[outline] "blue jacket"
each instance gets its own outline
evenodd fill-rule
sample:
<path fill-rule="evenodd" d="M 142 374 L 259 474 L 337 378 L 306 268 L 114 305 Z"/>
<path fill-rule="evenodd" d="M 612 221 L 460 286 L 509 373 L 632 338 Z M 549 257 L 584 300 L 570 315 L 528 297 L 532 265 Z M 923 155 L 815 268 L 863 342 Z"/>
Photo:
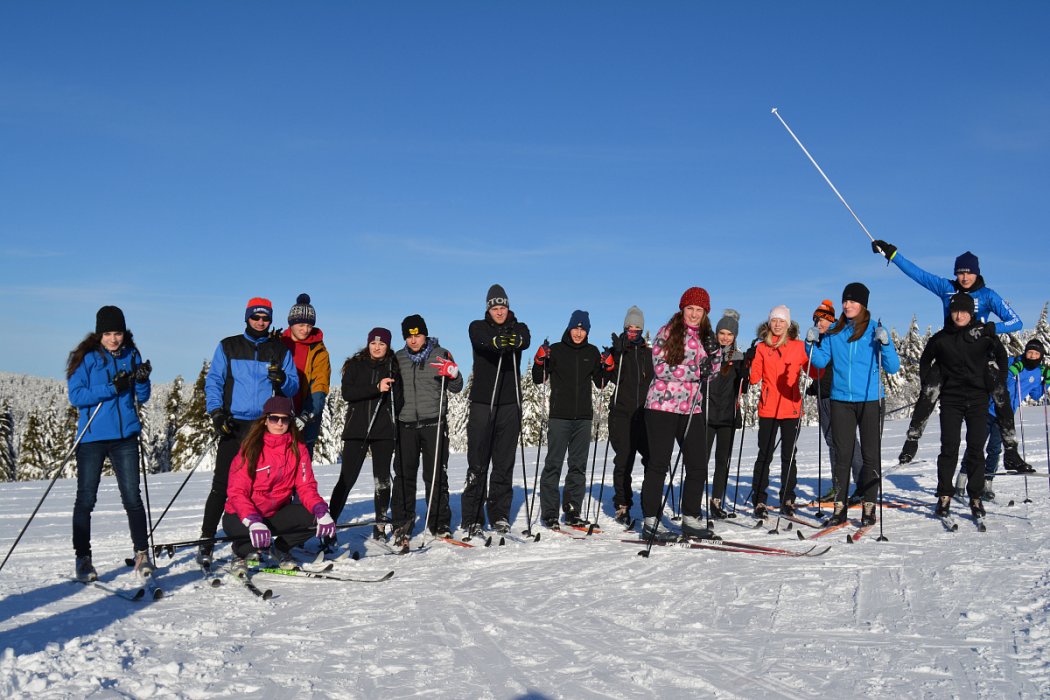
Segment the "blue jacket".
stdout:
<path fill-rule="evenodd" d="M 1030 399 L 1038 401 L 1043 397 L 1048 379 L 1048 369 L 1042 364 L 1030 370 L 1024 368 L 1021 357 L 1012 357 L 1009 363 L 1009 370 L 1006 381 L 1011 400 L 1011 405 L 1016 412 L 1022 399 Z M 990 415 L 995 415 L 994 403 L 990 401 L 989 408 Z"/>
<path fill-rule="evenodd" d="M 149 399 L 151 392 L 150 382 L 134 383 L 131 388 L 118 395 L 111 380 L 122 370 L 132 374 L 141 361 L 138 351 L 123 346 L 115 357 L 107 351 L 102 350 L 89 352 L 67 381 L 69 402 L 78 409 L 77 435 L 83 430 L 96 406 L 101 402 L 101 407 L 83 437 L 82 442 L 122 439 L 138 434 L 142 429 L 135 408 L 135 397 L 141 405 Z"/>
<path fill-rule="evenodd" d="M 960 291 L 966 291 L 975 301 L 977 319 L 982 323 L 987 323 L 990 314 L 995 314 L 1000 320 L 996 324 L 996 332 L 1000 334 L 1015 332 L 1021 330 L 1023 325 L 1021 320 L 1014 310 L 993 290 L 985 286 L 983 278 L 979 275 L 976 282 L 968 291 L 960 288 L 955 280 L 945 278 L 934 275 L 920 268 L 897 251 L 891 260 L 909 277 L 941 298 L 946 319 L 949 315 L 948 308 L 951 296 Z"/>
<path fill-rule="evenodd" d="M 876 322 L 872 320 L 863 334 L 855 342 L 848 342 L 853 333 L 853 322 L 849 320 L 841 332 L 834 335 L 823 334 L 817 344 L 807 343 L 807 350 L 812 352 L 812 366 L 822 369 L 832 362 L 832 385 L 830 396 L 832 400 L 847 402 L 862 402 L 880 399 L 879 355 L 881 354 L 882 369 L 893 375 L 900 369 L 900 361 L 892 340 L 888 346 L 882 346 L 874 337 Z"/>
<path fill-rule="evenodd" d="M 217 347 L 205 380 L 206 411 L 210 413 L 218 408 L 225 408 L 236 420 L 251 421 L 261 417 L 263 404 L 273 395 L 274 388 L 268 377 L 270 362 L 277 364 L 285 371 L 286 379 L 279 389 L 285 397 L 294 397 L 299 388 L 298 375 L 292 354 L 279 339 L 265 337 L 256 339 L 245 334 L 225 338 Z"/>

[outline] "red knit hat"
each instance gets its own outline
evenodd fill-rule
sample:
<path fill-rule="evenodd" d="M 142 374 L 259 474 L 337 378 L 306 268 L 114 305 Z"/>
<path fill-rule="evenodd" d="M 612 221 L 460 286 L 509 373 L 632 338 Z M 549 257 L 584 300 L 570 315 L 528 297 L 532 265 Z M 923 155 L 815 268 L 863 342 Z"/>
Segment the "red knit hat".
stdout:
<path fill-rule="evenodd" d="M 272 319 L 273 311 L 273 307 L 271 301 L 265 298 L 255 297 L 248 301 L 245 312 L 245 322 L 253 315 L 264 315 Z"/>
<path fill-rule="evenodd" d="M 836 321 L 834 304 L 829 299 L 824 299 L 813 314 L 814 321 L 822 319 L 832 322 Z"/>
<path fill-rule="evenodd" d="M 707 291 L 700 287 L 691 287 L 684 292 L 680 300 L 679 308 L 681 310 L 690 305 L 699 306 L 703 308 L 705 313 L 709 313 L 711 307 L 709 295 Z"/>

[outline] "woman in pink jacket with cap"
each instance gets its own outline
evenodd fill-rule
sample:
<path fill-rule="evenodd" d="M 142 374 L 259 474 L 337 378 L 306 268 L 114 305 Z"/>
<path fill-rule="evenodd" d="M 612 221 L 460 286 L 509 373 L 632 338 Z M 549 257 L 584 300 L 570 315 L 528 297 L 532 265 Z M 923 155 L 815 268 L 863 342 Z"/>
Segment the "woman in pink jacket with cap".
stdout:
<path fill-rule="evenodd" d="M 231 467 L 223 523 L 224 531 L 233 538 L 234 560 L 230 571 L 239 576 L 247 574 L 247 558 L 273 545 L 281 568 L 290 569 L 297 566 L 289 551 L 315 535 L 323 540 L 334 537 L 335 523 L 324 500 L 319 495 L 310 457 L 295 425 L 293 400 L 276 395 L 265 402 L 262 415 L 250 428 Z M 300 502 L 292 502 L 293 493 L 297 494 Z"/>

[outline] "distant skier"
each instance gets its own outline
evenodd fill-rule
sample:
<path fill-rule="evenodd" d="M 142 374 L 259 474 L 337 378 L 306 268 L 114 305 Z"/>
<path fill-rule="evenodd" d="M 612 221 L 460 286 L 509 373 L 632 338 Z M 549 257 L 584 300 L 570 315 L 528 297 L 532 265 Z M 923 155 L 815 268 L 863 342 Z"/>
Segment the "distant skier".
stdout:
<path fill-rule="evenodd" d="M 709 511 L 712 519 L 723 519 L 728 516 L 723 504 L 727 484 L 735 433 L 742 425 L 742 413 L 739 406 L 742 388 L 748 388 L 748 370 L 742 353 L 737 349 L 736 340 L 739 330 L 739 313 L 732 309 L 726 309 L 715 328 L 720 368 L 710 378 L 708 404 L 706 418 L 706 454 L 709 462 L 712 448 L 716 446 L 714 474 Z"/>
<path fill-rule="evenodd" d="M 115 306 L 103 306 L 96 313 L 96 331 L 88 334 L 68 356 L 66 375 L 69 401 L 78 411 L 78 434 L 84 432 L 76 451 L 77 491 L 73 509 L 72 528 L 76 578 L 82 581 L 96 581 L 97 573 L 92 562 L 91 533 L 91 516 L 96 502 L 104 461 L 108 457 L 113 467 L 122 503 L 127 515 L 134 549 L 134 567 L 141 575 L 149 575 L 153 570 L 148 553 L 148 537 L 146 515 L 139 489 L 139 435 L 142 430 L 135 406 L 149 400 L 151 390 L 149 361 L 143 362 L 121 310 Z M 88 430 L 84 429 L 97 406 L 98 410 Z"/>
<path fill-rule="evenodd" d="M 304 293 L 298 296 L 288 315 L 288 327 L 280 338 L 292 354 L 297 373 L 300 388 L 294 398 L 297 424 L 312 460 L 316 440 L 319 436 L 326 399 L 330 389 L 331 367 L 329 354 L 325 346 L 323 332 L 315 326 L 316 314 L 309 295 Z"/>
<path fill-rule="evenodd" d="M 899 357 L 886 329 L 872 320 L 868 310 L 869 290 L 863 283 L 853 282 L 844 287 L 842 298 L 842 313 L 835 325 L 822 335 L 816 325 L 807 331 L 806 344 L 814 367 L 821 368 L 832 365 L 834 374 L 831 391 L 831 424 L 837 449 L 834 467 L 834 482 L 838 489 L 829 525 L 845 523 L 847 516 L 847 499 L 852 454 L 859 427 L 863 466 L 856 489 L 862 500 L 862 525 L 875 525 L 875 502 L 881 476 L 881 427 L 880 404 L 882 388 L 880 368 L 889 374 L 895 374 L 900 368 Z"/>

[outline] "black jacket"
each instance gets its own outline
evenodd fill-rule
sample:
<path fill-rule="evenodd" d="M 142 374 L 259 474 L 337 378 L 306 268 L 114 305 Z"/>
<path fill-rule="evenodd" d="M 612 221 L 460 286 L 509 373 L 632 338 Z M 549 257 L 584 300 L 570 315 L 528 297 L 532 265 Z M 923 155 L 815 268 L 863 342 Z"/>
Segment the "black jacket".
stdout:
<path fill-rule="evenodd" d="M 573 420 L 593 418 L 591 385 L 601 388 L 605 382 L 598 349 L 586 341 L 581 344 L 574 344 L 567 329 L 560 342 L 551 345 L 550 353 L 543 365 L 533 364 L 532 377 L 535 384 L 542 384 L 546 378 L 550 380 L 550 418 Z"/>
<path fill-rule="evenodd" d="M 395 438 L 394 426 L 391 417 L 390 400 L 393 398 L 395 413 L 399 413 L 403 403 L 403 391 L 396 358 L 392 355 L 379 361 L 371 358 L 352 359 L 347 363 L 342 379 L 342 396 L 348 403 L 345 424 L 342 436 L 343 440 L 368 438 L 370 440 Z M 380 392 L 378 386 L 380 379 L 392 377 L 396 380 L 390 392 Z M 376 417 L 369 431 L 369 426 L 374 413 Z"/>
<path fill-rule="evenodd" d="M 720 369 L 711 376 L 707 407 L 704 409 L 707 413 L 708 424 L 714 427 L 732 426 L 738 429 L 742 424 L 741 412 L 736 408 L 742 382 L 748 381 L 749 372 L 742 353 L 734 349 L 728 360 L 723 360 Z"/>
<path fill-rule="evenodd" d="M 642 339 L 637 344 L 626 340 L 626 333 L 622 333 L 613 343 L 613 354 L 616 367 L 609 380 L 613 382 L 619 381 L 612 410 L 631 414 L 643 407 L 654 375 L 652 348 Z"/>
<path fill-rule="evenodd" d="M 484 319 L 473 321 L 469 327 L 469 336 L 473 350 L 473 378 L 469 401 L 487 404 L 491 403 L 498 368 L 501 376 L 495 401 L 496 405 L 517 404 L 517 392 L 521 389 L 517 385 L 520 375 L 520 363 L 522 354 L 530 345 L 531 337 L 527 325 L 518 321 L 513 312 L 509 310 L 507 320 L 501 325 L 494 324 L 487 312 Z M 493 346 L 493 338 L 499 335 L 513 333 L 521 338 L 521 347 L 500 351 Z"/>
<path fill-rule="evenodd" d="M 958 329 L 949 318 L 945 327 L 929 340 L 920 359 L 920 372 L 927 374 L 932 367 L 938 368 L 941 384 L 940 401 L 967 402 L 977 400 L 987 401 L 993 389 L 994 373 L 989 371 L 989 362 L 995 360 L 1001 380 L 1005 383 L 1005 369 L 1008 363 L 1005 349 L 997 336 L 972 339 L 968 332 L 979 323 Z"/>

